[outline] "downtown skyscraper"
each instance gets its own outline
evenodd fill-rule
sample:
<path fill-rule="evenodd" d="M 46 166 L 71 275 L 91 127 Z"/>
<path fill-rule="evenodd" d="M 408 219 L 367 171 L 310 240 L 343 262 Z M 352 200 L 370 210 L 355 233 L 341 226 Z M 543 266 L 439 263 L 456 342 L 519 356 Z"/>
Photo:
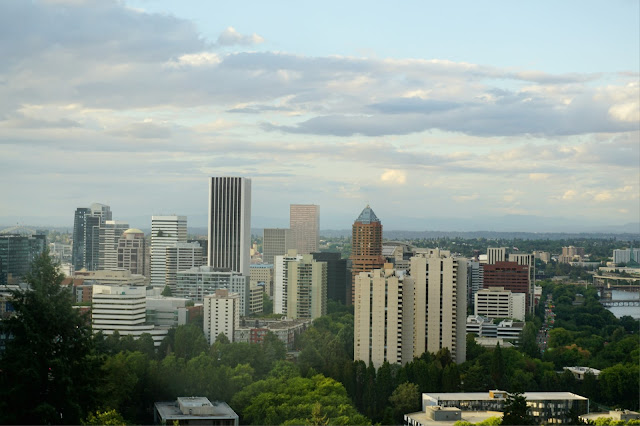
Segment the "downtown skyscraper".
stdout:
<path fill-rule="evenodd" d="M 320 220 L 320 206 L 311 204 L 310 205 L 294 204 L 290 204 L 290 227 L 293 246 L 299 254 L 309 254 L 318 251 Z"/>
<path fill-rule="evenodd" d="M 240 177 L 211 177 L 209 183 L 208 238 L 208 265 L 217 268 L 224 268 L 241 273 L 243 276 L 250 277 L 251 213 L 251 179 Z"/>
<path fill-rule="evenodd" d="M 172 247 L 178 243 L 186 243 L 187 239 L 187 216 L 173 216 L 152 216 L 151 233 L 151 285 L 155 287 L 164 287 L 166 284 L 166 268 L 167 264 L 166 259 L 167 248 Z"/>
<path fill-rule="evenodd" d="M 100 227 L 104 225 L 106 221 L 112 220 L 112 213 L 108 205 L 98 203 L 94 203 L 88 208 L 77 208 L 74 217 L 74 226 L 72 238 L 73 243 L 72 250 L 72 263 L 75 270 L 86 269 L 92 271 L 98 270 L 99 264 L 99 233 Z"/>
<path fill-rule="evenodd" d="M 350 258 L 351 262 L 352 278 L 352 287 L 351 296 L 348 301 L 352 305 L 355 299 L 355 278 L 362 272 L 370 272 L 376 269 L 382 268 L 385 262 L 382 253 L 382 224 L 368 204 L 355 221 L 352 227 L 352 249 Z"/>

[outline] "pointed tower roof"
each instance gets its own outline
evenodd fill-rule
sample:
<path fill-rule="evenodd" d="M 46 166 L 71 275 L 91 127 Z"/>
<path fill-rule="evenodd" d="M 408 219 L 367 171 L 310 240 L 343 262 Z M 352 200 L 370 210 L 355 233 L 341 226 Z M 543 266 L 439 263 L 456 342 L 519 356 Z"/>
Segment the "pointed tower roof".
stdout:
<path fill-rule="evenodd" d="M 356 222 L 359 222 L 365 224 L 369 224 L 373 222 L 380 222 L 380 221 L 368 204 L 356 220 Z"/>

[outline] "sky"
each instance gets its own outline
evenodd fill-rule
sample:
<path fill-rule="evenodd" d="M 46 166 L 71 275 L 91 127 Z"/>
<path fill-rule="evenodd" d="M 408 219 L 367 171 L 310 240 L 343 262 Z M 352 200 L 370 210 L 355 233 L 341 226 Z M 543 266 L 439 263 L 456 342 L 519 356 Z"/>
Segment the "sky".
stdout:
<path fill-rule="evenodd" d="M 640 222 L 640 4 L 637 0 L 589 1 L 407 1 L 402 3 L 359 1 L 260 2 L 60 0 L 36 1 L 7 0 L 0 3 L 0 225 L 72 225 L 74 209 L 99 202 L 111 205 L 115 219 L 129 220 L 133 226 L 149 227 L 151 214 L 187 214 L 190 226 L 206 226 L 208 176 L 252 177 L 252 214 L 254 227 L 287 226 L 289 204 L 320 204 L 322 229 L 347 229 L 368 203 L 388 230 L 584 230 Z"/>

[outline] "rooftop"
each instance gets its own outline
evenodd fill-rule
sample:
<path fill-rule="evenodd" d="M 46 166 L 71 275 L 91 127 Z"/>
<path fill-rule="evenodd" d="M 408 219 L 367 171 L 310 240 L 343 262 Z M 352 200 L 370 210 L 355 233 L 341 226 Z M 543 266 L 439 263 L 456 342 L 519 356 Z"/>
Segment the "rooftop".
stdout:
<path fill-rule="evenodd" d="M 374 222 L 378 222 L 379 223 L 380 221 L 368 204 L 356 220 L 356 222 L 359 222 L 365 224 L 369 224 Z"/>
<path fill-rule="evenodd" d="M 156 402 L 155 407 L 162 420 L 167 421 L 191 419 L 237 419 L 238 415 L 225 402 L 217 401 L 211 402 L 205 397 L 179 397 L 177 401 L 163 402 Z"/>
<path fill-rule="evenodd" d="M 489 392 L 459 392 L 457 393 L 422 393 L 423 399 L 426 397 L 435 400 L 451 401 L 460 400 L 489 400 L 496 399 L 491 396 Z M 529 401 L 554 400 L 588 400 L 584 397 L 570 392 L 526 392 L 522 395 Z"/>

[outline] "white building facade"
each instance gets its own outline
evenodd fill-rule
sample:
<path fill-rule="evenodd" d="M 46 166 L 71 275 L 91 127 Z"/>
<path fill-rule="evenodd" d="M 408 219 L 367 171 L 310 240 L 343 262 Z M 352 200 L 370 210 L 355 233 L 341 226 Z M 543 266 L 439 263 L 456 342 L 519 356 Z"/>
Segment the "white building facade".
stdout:
<path fill-rule="evenodd" d="M 240 320 L 239 294 L 231 293 L 226 289 L 217 289 L 215 293 L 204 297 L 204 333 L 210 345 L 214 343 L 218 335 L 222 333 L 228 338 L 230 342 L 234 342 L 234 335 L 235 331 L 239 326 Z"/>
<path fill-rule="evenodd" d="M 164 287 L 166 284 L 166 248 L 172 246 L 177 243 L 186 243 L 187 239 L 187 216 L 152 216 L 151 245 L 151 285 L 155 287 Z"/>

